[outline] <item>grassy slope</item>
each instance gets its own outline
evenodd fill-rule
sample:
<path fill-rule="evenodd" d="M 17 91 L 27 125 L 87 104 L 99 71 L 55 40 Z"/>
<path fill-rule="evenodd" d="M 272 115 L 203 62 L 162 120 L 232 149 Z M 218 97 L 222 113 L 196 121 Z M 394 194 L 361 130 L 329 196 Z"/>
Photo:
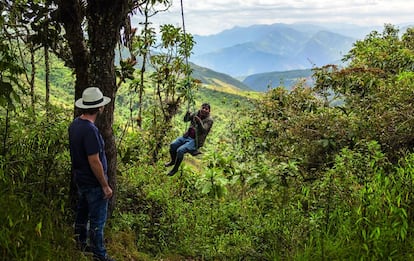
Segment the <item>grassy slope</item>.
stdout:
<path fill-rule="evenodd" d="M 228 75 L 214 71 L 210 69 L 198 66 L 194 64 L 190 64 L 193 70 L 192 77 L 198 79 L 203 83 L 209 85 L 216 85 L 221 86 L 224 84 L 230 86 L 234 89 L 242 90 L 246 91 L 251 90 L 248 86 L 239 81 L 240 80 L 235 79 Z"/>

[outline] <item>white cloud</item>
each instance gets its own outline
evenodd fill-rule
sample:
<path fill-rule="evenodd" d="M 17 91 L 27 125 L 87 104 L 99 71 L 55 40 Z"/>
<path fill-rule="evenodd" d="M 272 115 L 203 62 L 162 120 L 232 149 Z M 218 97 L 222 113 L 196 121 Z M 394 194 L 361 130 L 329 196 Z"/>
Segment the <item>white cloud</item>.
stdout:
<path fill-rule="evenodd" d="M 255 24 L 290 23 L 302 22 L 325 23 L 345 23 L 361 25 L 381 25 L 388 23 L 396 25 L 402 23 L 414 22 L 414 18 L 411 11 L 414 10 L 414 0 L 301 0 L 290 0 L 292 1 L 280 0 L 182 0 L 184 7 L 184 17 L 186 30 L 190 33 L 203 35 L 215 33 L 238 26 L 247 26 Z M 164 24 L 169 23 L 178 26 L 182 26 L 180 0 L 173 0 L 173 5 L 169 11 L 159 14 L 152 18 L 154 25 Z"/>

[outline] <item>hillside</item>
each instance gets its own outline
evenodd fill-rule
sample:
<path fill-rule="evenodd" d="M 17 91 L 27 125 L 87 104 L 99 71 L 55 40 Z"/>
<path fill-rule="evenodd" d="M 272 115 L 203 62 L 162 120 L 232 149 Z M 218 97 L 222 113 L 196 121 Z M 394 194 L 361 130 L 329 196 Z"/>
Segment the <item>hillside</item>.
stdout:
<path fill-rule="evenodd" d="M 230 93 L 244 96 L 250 92 L 266 92 L 270 86 L 271 87 L 283 86 L 289 89 L 299 80 L 306 79 L 307 84 L 312 85 L 312 71 L 311 69 L 269 72 L 249 75 L 242 80 L 236 79 L 227 74 L 216 72 L 210 69 L 193 64 L 190 64 L 193 70 L 192 77 L 201 81 L 204 86 L 211 89 L 226 93 Z"/>
<path fill-rule="evenodd" d="M 252 90 L 248 86 L 236 79 L 226 74 L 217 72 L 207 68 L 203 67 L 197 65 L 192 63 L 191 66 L 193 70 L 192 77 L 199 80 L 204 84 L 211 85 L 221 88 L 232 89 L 233 91 L 242 90 Z"/>

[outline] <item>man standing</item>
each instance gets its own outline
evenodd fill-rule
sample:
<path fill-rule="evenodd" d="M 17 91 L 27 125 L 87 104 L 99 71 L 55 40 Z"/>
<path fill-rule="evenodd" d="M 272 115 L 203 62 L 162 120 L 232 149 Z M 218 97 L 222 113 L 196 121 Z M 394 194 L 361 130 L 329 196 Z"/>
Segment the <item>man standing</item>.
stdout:
<path fill-rule="evenodd" d="M 96 119 L 104 110 L 104 106 L 112 100 L 108 97 L 104 96 L 98 87 L 89 87 L 84 90 L 82 97 L 75 102 L 75 106 L 81 109 L 81 115 L 73 120 L 69 128 L 69 143 L 71 160 L 75 184 L 76 184 L 79 196 L 76 213 L 75 228 L 76 241 L 82 251 L 89 251 L 93 252 L 94 260 L 105 261 L 109 261 L 113 260 L 107 255 L 104 243 L 104 228 L 107 217 L 108 201 L 112 196 L 113 191 L 108 183 L 107 170 L 107 162 L 104 148 L 105 146 L 104 141 L 98 129 L 94 124 Z M 89 237 L 90 247 L 87 244 L 88 233 Z M 89 223 L 89 232 L 88 229 L 88 221 Z"/>
<path fill-rule="evenodd" d="M 196 154 L 198 149 L 203 146 L 206 138 L 213 124 L 213 120 L 210 116 L 210 105 L 207 103 L 203 103 L 200 110 L 196 113 L 187 112 L 184 118 L 185 122 L 191 121 L 191 125 L 187 131 L 183 136 L 178 138 L 170 144 L 170 151 L 171 161 L 165 164 L 166 167 L 172 166 L 174 165 L 173 169 L 167 174 L 172 177 L 177 171 L 184 157 L 184 153 L 189 153 Z"/>

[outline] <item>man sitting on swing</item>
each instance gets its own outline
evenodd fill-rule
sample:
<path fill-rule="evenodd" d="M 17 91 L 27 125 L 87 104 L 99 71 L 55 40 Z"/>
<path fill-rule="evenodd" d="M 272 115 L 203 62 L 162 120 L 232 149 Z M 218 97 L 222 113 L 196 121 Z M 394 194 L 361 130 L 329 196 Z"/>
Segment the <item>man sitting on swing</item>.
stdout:
<path fill-rule="evenodd" d="M 199 154 L 198 149 L 203 146 L 205 140 L 213 124 L 213 120 L 210 116 L 210 105 L 207 103 L 203 103 L 200 110 L 196 113 L 187 112 L 184 118 L 184 122 L 191 121 L 191 124 L 187 131 L 183 136 L 179 137 L 170 144 L 170 151 L 171 161 L 165 164 L 166 167 L 172 166 L 174 165 L 173 169 L 167 174 L 172 177 L 177 171 L 184 157 L 184 153 L 192 153 L 190 154 L 195 155 Z"/>

